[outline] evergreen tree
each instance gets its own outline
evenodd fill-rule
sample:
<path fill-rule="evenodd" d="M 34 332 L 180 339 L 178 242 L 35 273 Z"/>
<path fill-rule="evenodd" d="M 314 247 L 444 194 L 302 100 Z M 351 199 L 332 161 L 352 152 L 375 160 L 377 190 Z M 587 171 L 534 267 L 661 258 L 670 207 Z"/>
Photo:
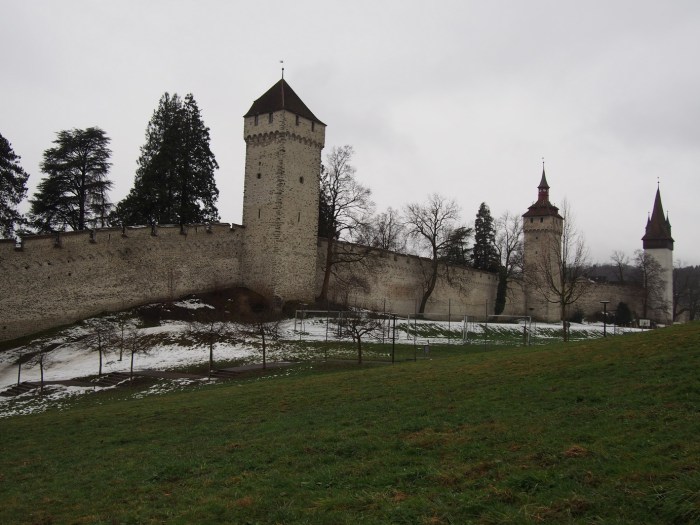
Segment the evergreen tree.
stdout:
<path fill-rule="evenodd" d="M 7 139 L 0 134 L 0 237 L 11 237 L 17 224 L 22 223 L 22 217 L 16 208 L 26 195 L 27 190 L 26 183 L 29 176 L 19 164 L 20 156 L 16 155 Z"/>
<path fill-rule="evenodd" d="M 210 148 L 209 128 L 204 125 L 199 108 L 191 93 L 183 101 L 178 95 L 165 93 L 160 99 L 159 104 L 148 125 L 146 133 L 146 143 L 142 146 L 133 188 L 128 195 L 117 207 L 116 215 L 123 224 L 181 224 L 218 221 L 218 212 L 215 204 L 219 193 L 215 183 L 214 172 L 219 167 Z"/>
<path fill-rule="evenodd" d="M 498 256 L 495 244 L 495 233 L 493 221 L 489 208 L 485 203 L 481 203 L 474 224 L 474 244 L 472 252 L 472 265 L 477 269 L 489 271 L 496 271 L 499 265 Z"/>
<path fill-rule="evenodd" d="M 64 130 L 57 133 L 56 146 L 45 151 L 41 169 L 47 176 L 41 180 L 31 202 L 32 223 L 39 231 L 46 232 L 69 229 L 76 230 L 83 230 L 87 228 L 107 225 L 107 218 L 111 205 L 106 194 L 112 188 L 112 183 L 107 177 L 111 164 L 109 160 L 112 151 L 108 148 L 110 140 L 102 129 L 95 127 L 85 129 Z"/>

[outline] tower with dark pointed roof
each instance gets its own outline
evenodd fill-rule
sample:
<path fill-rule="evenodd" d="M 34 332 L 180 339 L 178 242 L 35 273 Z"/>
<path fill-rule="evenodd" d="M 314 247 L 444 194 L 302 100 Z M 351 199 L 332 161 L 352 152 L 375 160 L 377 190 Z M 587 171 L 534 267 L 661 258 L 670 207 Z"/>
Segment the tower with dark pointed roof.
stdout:
<path fill-rule="evenodd" d="M 661 273 L 660 277 L 661 285 L 659 290 L 653 290 L 648 299 L 647 315 L 656 321 L 667 324 L 672 323 L 673 285 L 673 253 L 674 241 L 671 235 L 671 227 L 669 219 L 665 216 L 659 188 L 657 187 L 652 213 L 648 218 L 644 234 L 642 238 L 644 252 L 654 258 L 659 264 Z"/>
<path fill-rule="evenodd" d="M 526 277 L 525 284 L 525 309 L 528 314 L 539 320 L 550 322 L 560 321 L 561 313 L 557 304 L 549 301 L 545 298 L 543 292 L 546 288 L 546 284 L 539 281 L 550 280 L 558 281 L 560 276 L 559 254 L 561 250 L 561 246 L 564 220 L 559 213 L 559 209 L 549 201 L 549 187 L 543 166 L 541 180 L 538 186 L 538 197 L 523 216 L 523 269 Z"/>
<path fill-rule="evenodd" d="M 325 140 L 325 124 L 315 116 L 285 80 L 281 79 L 253 103 L 244 117 L 244 137 L 246 144 L 246 155 L 243 210 L 244 240 L 243 276 L 246 285 L 273 299 L 279 304 L 290 300 L 311 301 L 315 295 L 319 186 L 321 155 Z"/>

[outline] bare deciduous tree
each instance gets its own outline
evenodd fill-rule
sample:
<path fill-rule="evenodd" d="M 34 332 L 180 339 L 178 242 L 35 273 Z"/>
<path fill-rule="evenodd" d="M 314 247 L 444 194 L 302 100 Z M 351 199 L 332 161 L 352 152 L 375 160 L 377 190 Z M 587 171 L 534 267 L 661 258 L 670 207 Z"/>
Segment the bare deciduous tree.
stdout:
<path fill-rule="evenodd" d="M 500 314 L 504 310 L 507 296 L 509 283 L 518 276 L 522 274 L 523 254 L 523 225 L 521 217 L 506 211 L 495 222 L 495 246 L 499 261 L 498 278 L 499 278 L 496 297 L 495 314 Z"/>
<path fill-rule="evenodd" d="M 355 176 L 355 169 L 351 163 L 353 152 L 352 146 L 346 145 L 341 147 L 334 147 L 327 156 L 325 165 L 322 167 L 319 212 L 319 235 L 327 239 L 326 260 L 324 270 L 324 278 L 320 294 L 318 299 L 322 301 L 327 299 L 331 274 L 334 274 L 337 266 L 346 263 L 360 262 L 366 256 L 366 252 L 339 244 L 339 240 L 352 240 L 355 233 L 368 223 L 373 207 L 370 197 L 371 193 L 369 189 L 358 182 Z"/>
<path fill-rule="evenodd" d="M 125 346 L 130 355 L 130 380 L 133 380 L 135 355 L 142 353 L 144 354 L 149 352 L 151 348 L 147 338 L 143 337 L 135 326 L 130 326 L 126 331 L 124 340 Z"/>
<path fill-rule="evenodd" d="M 112 347 L 117 341 L 114 325 L 105 319 L 92 319 L 87 324 L 89 332 L 84 342 L 89 349 L 98 353 L 99 361 L 98 376 L 102 376 L 103 362 L 104 356 L 108 349 Z"/>
<path fill-rule="evenodd" d="M 625 283 L 625 271 L 628 269 L 630 260 L 628 256 L 623 252 L 619 250 L 614 250 L 610 258 L 617 271 L 619 283 Z"/>
<path fill-rule="evenodd" d="M 652 314 L 652 310 L 656 311 L 660 316 L 668 312 L 670 305 L 666 304 L 663 296 L 664 284 L 663 275 L 664 269 L 654 256 L 643 250 L 636 250 L 634 258 L 635 266 L 637 273 L 636 279 L 642 290 L 642 317 L 647 318 Z"/>
<path fill-rule="evenodd" d="M 390 207 L 385 211 L 373 217 L 365 227 L 361 229 L 360 234 L 356 240 L 358 243 L 385 250 L 402 253 L 406 251 L 406 230 L 398 211 Z"/>
<path fill-rule="evenodd" d="M 564 218 L 561 240 L 552 242 L 544 246 L 541 252 L 528 270 L 526 277 L 529 283 L 541 296 L 546 301 L 559 306 L 564 335 L 564 341 L 568 341 L 568 328 L 567 317 L 568 307 L 574 304 L 586 292 L 590 285 L 590 281 L 585 273 L 588 266 L 588 250 L 583 237 L 576 229 L 574 217 L 568 201 L 564 200 L 561 207 L 561 213 Z"/>
<path fill-rule="evenodd" d="M 700 314 L 700 266 L 689 266 L 683 267 L 680 263 L 674 268 L 673 275 L 673 317 L 674 321 L 679 319 L 683 314 L 687 313 L 689 322 L 697 319 Z"/>
<path fill-rule="evenodd" d="M 358 364 L 362 364 L 363 360 L 362 345 L 362 339 L 367 337 L 380 338 L 384 327 L 381 319 L 368 312 L 359 312 L 343 319 L 343 327 L 351 336 L 357 346 L 358 356 Z"/>
<path fill-rule="evenodd" d="M 238 338 L 257 338 L 260 342 L 262 354 L 262 368 L 267 370 L 267 350 L 269 345 L 277 342 L 280 338 L 280 329 L 281 317 L 275 312 L 266 310 L 262 311 L 257 311 L 243 317 L 241 321 L 235 325 L 234 332 Z"/>
<path fill-rule="evenodd" d="M 425 265 L 421 260 L 424 278 L 419 312 L 424 313 L 428 301 L 435 287 L 439 273 L 441 262 L 446 267 L 443 257 L 456 247 L 462 246 L 466 238 L 471 235 L 471 229 L 460 224 L 459 207 L 455 201 L 433 193 L 429 198 L 427 203 L 415 203 L 407 205 L 404 212 L 407 229 L 409 236 L 414 239 L 421 253 L 428 256 L 429 262 Z M 461 232 L 459 236 L 455 234 Z"/>
<path fill-rule="evenodd" d="M 194 312 L 193 317 L 188 326 L 188 333 L 198 338 L 204 338 L 209 351 L 209 371 L 208 376 L 210 379 L 214 368 L 214 347 L 215 343 L 228 335 L 232 332 L 232 325 L 226 318 L 225 312 L 215 308 L 207 307 L 198 309 Z"/>

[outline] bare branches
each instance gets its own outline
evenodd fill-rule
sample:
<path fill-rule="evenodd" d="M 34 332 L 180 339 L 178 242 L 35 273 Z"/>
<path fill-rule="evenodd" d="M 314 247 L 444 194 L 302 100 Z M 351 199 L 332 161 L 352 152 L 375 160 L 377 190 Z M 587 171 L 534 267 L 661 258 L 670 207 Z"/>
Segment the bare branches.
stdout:
<path fill-rule="evenodd" d="M 663 292 L 665 287 L 664 278 L 664 269 L 657 259 L 649 253 L 643 250 L 636 250 L 634 260 L 638 275 L 638 281 L 643 290 L 642 297 L 642 317 L 647 318 L 654 310 L 661 318 L 666 316 L 662 314 L 667 314 L 671 305 L 666 303 Z"/>
<path fill-rule="evenodd" d="M 564 328 L 564 341 L 568 340 L 567 322 L 567 308 L 576 302 L 589 288 L 590 282 L 586 275 L 586 270 L 588 266 L 588 250 L 583 237 L 576 229 L 575 221 L 568 202 L 563 200 L 561 210 L 564 220 L 561 238 L 556 235 L 549 235 L 546 242 L 542 246 L 534 261 L 528 263 L 527 274 L 528 284 L 532 286 L 544 300 L 550 303 L 560 305 L 560 315 Z"/>
<path fill-rule="evenodd" d="M 336 265 L 349 262 L 356 262 L 365 257 L 366 253 L 350 250 L 339 250 L 336 245 L 338 240 L 350 240 L 367 226 L 373 207 L 370 190 L 355 180 L 355 168 L 350 164 L 354 152 L 351 146 L 347 145 L 342 147 L 334 147 L 326 159 L 326 164 L 322 167 L 319 210 L 319 235 L 327 239 L 326 259 L 322 289 L 318 299 L 323 301 L 327 298 L 331 275 Z"/>
<path fill-rule="evenodd" d="M 499 262 L 498 275 L 499 279 L 495 307 L 495 314 L 501 314 L 505 307 L 509 283 L 515 277 L 522 274 L 523 260 L 523 225 L 521 217 L 506 211 L 495 222 L 495 249 Z"/>
<path fill-rule="evenodd" d="M 628 256 L 623 252 L 619 250 L 615 250 L 612 254 L 610 258 L 617 270 L 619 282 L 622 283 L 625 283 L 624 272 L 628 269 L 630 260 Z"/>
<path fill-rule="evenodd" d="M 466 241 L 473 231 L 460 223 L 460 208 L 454 200 L 449 200 L 437 194 L 431 194 L 426 204 L 414 203 L 406 205 L 404 212 L 406 226 L 408 234 L 415 242 L 420 252 L 430 258 L 429 269 L 424 269 L 423 294 L 420 305 L 420 313 L 424 312 L 429 298 L 435 287 L 437 281 L 440 259 L 450 260 L 450 255 L 454 255 L 455 251 L 463 251 Z"/>

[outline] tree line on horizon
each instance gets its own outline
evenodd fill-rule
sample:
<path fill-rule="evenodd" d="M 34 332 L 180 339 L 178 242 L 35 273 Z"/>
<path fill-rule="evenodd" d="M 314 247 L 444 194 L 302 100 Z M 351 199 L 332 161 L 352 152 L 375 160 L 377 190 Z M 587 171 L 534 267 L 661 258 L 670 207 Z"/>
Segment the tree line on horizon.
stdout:
<path fill-rule="evenodd" d="M 128 195 L 116 205 L 109 201 L 110 139 L 100 127 L 58 131 L 52 147 L 44 151 L 41 170 L 44 175 L 31 199 L 28 218 L 18 212 L 18 205 L 26 196 L 28 175 L 8 140 L 0 134 L 0 236 L 8 238 L 26 232 L 46 233 L 69 230 L 77 231 L 109 226 L 207 223 L 219 220 L 216 204 L 219 194 L 213 173 L 219 168 L 210 146 L 209 130 L 191 93 L 182 98 L 165 92 L 147 125 L 145 144 L 141 147 L 134 183 Z M 368 286 L 362 274 L 338 271 L 351 262 L 363 268 L 366 254 L 340 242 L 423 256 L 427 262 L 421 265 L 423 277 L 419 311 L 424 311 L 440 275 L 458 287 L 467 285 L 451 267 L 462 266 L 495 273 L 498 279 L 495 313 L 500 314 L 505 306 L 511 281 L 523 278 L 522 218 L 508 211 L 494 220 L 487 204 L 482 202 L 471 225 L 461 220 L 459 203 L 438 194 L 428 195 L 425 200 L 406 204 L 401 211 L 391 208 L 376 214 L 369 189 L 359 182 L 352 162 L 353 148 L 348 145 L 332 148 L 321 165 L 318 234 L 328 240 L 323 284 L 318 299 L 327 302 L 331 275 L 347 290 Z M 566 220 L 561 246 L 554 247 L 558 282 L 531 282 L 546 300 L 560 305 L 563 319 L 572 316 L 567 310 L 584 292 L 600 265 L 590 265 L 583 237 L 577 231 L 568 203 L 561 207 Z M 688 267 L 675 270 L 673 317 L 687 313 L 691 320 L 700 314 L 700 267 Z M 625 265 L 635 267 L 634 282 L 645 289 L 644 308 L 659 295 L 660 269 L 640 249 L 631 261 L 626 255 L 615 251 L 610 260 L 621 276 Z M 539 276 L 548 274 L 543 264 Z"/>

